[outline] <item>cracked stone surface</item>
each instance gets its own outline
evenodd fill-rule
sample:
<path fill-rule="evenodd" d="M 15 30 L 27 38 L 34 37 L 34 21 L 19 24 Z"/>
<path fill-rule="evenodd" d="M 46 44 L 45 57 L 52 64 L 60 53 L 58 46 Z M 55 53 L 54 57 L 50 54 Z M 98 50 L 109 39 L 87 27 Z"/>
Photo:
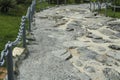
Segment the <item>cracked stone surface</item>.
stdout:
<path fill-rule="evenodd" d="M 19 70 L 20 72 L 18 77 L 16 78 L 19 80 L 120 80 L 120 49 L 119 51 L 120 45 L 120 25 L 120 19 L 114 19 L 109 17 L 105 17 L 101 15 L 98 15 L 94 16 L 94 13 L 90 12 L 88 4 L 81 4 L 79 5 L 66 5 L 57 7 L 53 7 L 42 11 L 35 14 L 34 26 L 32 26 L 32 33 L 34 36 L 34 40 L 32 40 L 30 44 L 27 46 L 29 50 L 29 57 L 23 61 L 21 65 L 19 66 Z"/>

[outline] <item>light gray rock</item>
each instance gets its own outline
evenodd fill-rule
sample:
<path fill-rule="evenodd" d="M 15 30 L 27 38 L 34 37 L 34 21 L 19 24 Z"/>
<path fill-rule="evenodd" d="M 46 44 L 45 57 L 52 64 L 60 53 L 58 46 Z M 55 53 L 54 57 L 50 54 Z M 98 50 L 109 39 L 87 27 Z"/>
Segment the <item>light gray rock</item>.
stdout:
<path fill-rule="evenodd" d="M 89 34 L 85 37 L 97 39 L 101 39 L 103 38 L 94 34 L 91 33 Z"/>
<path fill-rule="evenodd" d="M 56 19 L 55 23 L 56 21 L 56 25 L 53 27 L 58 27 L 62 25 L 65 25 L 67 21 L 68 20 L 60 19 L 62 20 L 58 20 Z"/>
<path fill-rule="evenodd" d="M 41 15 L 43 16 L 37 16 L 41 19 L 45 19 L 49 18 L 45 15 Z"/>
<path fill-rule="evenodd" d="M 66 31 L 71 31 L 72 30 L 72 31 L 77 31 L 78 32 L 78 31 L 83 31 L 83 29 L 81 28 L 81 25 L 73 21 L 73 22 L 70 22 L 69 24 L 67 24 L 67 28 L 66 28 Z M 81 30 L 82 29 L 82 30 Z"/>
<path fill-rule="evenodd" d="M 93 37 L 92 41 L 96 43 L 111 43 L 111 41 L 102 39 L 94 39 Z"/>
<path fill-rule="evenodd" d="M 65 60 L 70 60 L 68 59 L 72 58 L 72 56 L 70 52 L 68 52 L 64 54 L 63 53 L 62 58 Z"/>
<path fill-rule="evenodd" d="M 72 41 L 67 41 L 63 43 L 64 47 L 70 48 L 71 47 L 87 47 L 89 45 L 85 45 L 85 43 L 84 42 L 80 42 L 76 40 L 70 40 Z"/>
<path fill-rule="evenodd" d="M 116 33 L 117 34 L 113 35 L 117 37 L 120 38 L 120 33 Z"/>
<path fill-rule="evenodd" d="M 77 60 L 75 63 L 76 65 L 80 67 L 83 66 L 83 65 L 80 60 Z"/>
<path fill-rule="evenodd" d="M 120 73 L 115 70 L 111 68 L 105 68 L 103 71 L 104 74 L 106 78 L 106 80 L 120 80 Z"/>
<path fill-rule="evenodd" d="M 89 25 L 88 28 L 88 29 L 95 30 L 100 29 L 98 28 L 102 27 L 96 24 L 91 24 L 93 25 Z"/>
<path fill-rule="evenodd" d="M 108 66 L 116 66 L 114 65 L 119 66 L 120 66 L 118 62 L 114 59 L 111 57 L 107 57 L 107 59 L 104 64 Z"/>
<path fill-rule="evenodd" d="M 66 26 L 73 27 L 75 26 L 76 27 L 80 26 L 75 22 L 73 21 L 71 22 Z"/>
<path fill-rule="evenodd" d="M 56 50 L 51 52 L 56 56 L 60 56 L 68 52 L 67 51 L 66 49 L 62 49 L 60 50 Z"/>
<path fill-rule="evenodd" d="M 33 35 L 29 35 L 25 38 L 30 41 L 35 41 L 36 40 L 34 36 Z"/>
<path fill-rule="evenodd" d="M 95 72 L 95 68 L 91 66 L 85 66 L 84 69 L 85 70 L 90 73 L 94 73 Z"/>
<path fill-rule="evenodd" d="M 97 55 L 96 57 L 96 61 L 98 61 L 102 63 L 106 63 L 107 59 L 106 55 Z"/>
<path fill-rule="evenodd" d="M 66 28 L 66 31 L 74 31 L 74 28 Z"/>
<path fill-rule="evenodd" d="M 106 53 L 108 54 L 107 55 L 115 59 L 120 61 L 120 52 L 118 51 L 119 52 L 116 51 L 112 52 L 114 51 L 110 51 Z"/>
<path fill-rule="evenodd" d="M 88 75 L 84 73 L 80 73 L 80 80 L 93 80 L 89 77 L 91 76 L 88 76 Z"/>
<path fill-rule="evenodd" d="M 60 31 L 58 29 L 48 28 L 43 30 L 47 31 L 51 31 L 55 32 Z"/>
<path fill-rule="evenodd" d="M 108 37 L 111 39 L 118 39 L 119 37 L 120 36 L 112 35 Z"/>
<path fill-rule="evenodd" d="M 89 49 L 85 47 L 81 47 L 77 49 L 78 53 L 81 55 L 80 58 L 81 60 L 81 57 L 87 59 L 87 60 L 91 59 L 95 59 L 98 54 L 97 52 L 96 54 L 96 52 Z"/>
<path fill-rule="evenodd" d="M 114 35 L 115 33 L 107 29 L 103 29 L 99 31 L 101 32 L 101 33 L 108 36 Z"/>
<path fill-rule="evenodd" d="M 120 24 L 112 24 L 108 26 L 111 26 L 109 28 L 113 30 L 118 31 L 120 32 L 120 26 L 119 28 Z"/>
<path fill-rule="evenodd" d="M 61 49 L 63 50 L 57 50 L 52 52 L 54 55 L 55 56 L 61 59 L 66 60 L 70 59 L 72 56 L 70 53 L 71 52 L 69 52 L 65 49 Z"/>
<path fill-rule="evenodd" d="M 98 51 L 103 52 L 107 50 L 103 47 L 98 47 Z"/>

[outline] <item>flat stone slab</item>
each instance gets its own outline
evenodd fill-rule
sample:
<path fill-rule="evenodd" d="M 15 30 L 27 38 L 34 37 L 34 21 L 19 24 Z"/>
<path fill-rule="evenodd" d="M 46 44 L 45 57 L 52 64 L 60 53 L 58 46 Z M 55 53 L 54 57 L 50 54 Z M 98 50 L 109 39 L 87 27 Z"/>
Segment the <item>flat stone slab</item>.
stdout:
<path fill-rule="evenodd" d="M 70 53 L 71 52 L 69 52 L 65 49 L 60 50 L 52 51 L 52 52 L 54 55 L 55 56 L 61 59 L 66 60 L 70 59 L 72 56 Z"/>
<path fill-rule="evenodd" d="M 111 51 L 107 53 L 107 55 L 115 59 L 120 61 L 120 50 L 119 52 L 117 51 Z"/>
<path fill-rule="evenodd" d="M 107 29 L 102 29 L 98 31 L 102 32 L 100 33 L 110 36 L 115 34 L 115 33 Z"/>
<path fill-rule="evenodd" d="M 88 49 L 84 47 L 81 47 L 77 49 L 78 53 L 82 56 L 80 56 L 81 59 L 81 57 L 86 59 L 84 60 L 95 59 L 98 54 L 99 53 L 97 53 L 94 51 Z"/>
<path fill-rule="evenodd" d="M 103 70 L 103 74 L 104 73 L 107 80 L 120 80 L 120 73 L 115 70 L 111 68 L 106 68 Z"/>

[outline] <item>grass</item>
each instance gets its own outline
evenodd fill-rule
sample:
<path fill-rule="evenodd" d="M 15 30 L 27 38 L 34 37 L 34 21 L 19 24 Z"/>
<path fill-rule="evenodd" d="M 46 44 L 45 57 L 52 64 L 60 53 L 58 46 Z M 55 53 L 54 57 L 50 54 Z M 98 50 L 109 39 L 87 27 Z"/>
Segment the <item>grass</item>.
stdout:
<path fill-rule="evenodd" d="M 14 38 L 16 38 L 20 23 L 20 21 L 21 17 L 19 16 L 13 16 L 0 13 L 0 52 L 4 47 L 4 46 L 8 41 L 12 41 L 16 39 Z"/>
<path fill-rule="evenodd" d="M 37 0 L 36 8 L 36 12 L 38 12 L 48 7 L 52 7 L 56 5 L 54 4 L 48 4 L 48 2 L 42 2 L 42 3 Z"/>
<path fill-rule="evenodd" d="M 17 36 L 21 20 L 22 15 L 25 15 L 27 11 L 27 9 L 29 5 L 28 4 L 26 5 L 21 5 L 23 4 L 19 5 L 14 9 L 12 9 L 7 13 L 0 13 L 0 53 L 4 48 L 5 44 L 9 41 L 14 41 Z M 37 0 L 36 11 L 39 11 L 43 9 L 48 7 L 48 6 L 52 7 L 50 6 L 54 6 L 54 4 L 48 4 L 47 2 L 39 3 L 39 0 Z"/>
<path fill-rule="evenodd" d="M 39 0 L 37 0 L 36 8 L 36 12 L 40 12 L 39 11 L 44 9 L 48 7 L 52 7 L 56 5 L 57 4 L 48 4 L 48 2 L 39 2 Z M 68 0 L 67 4 L 79 4 L 74 2 L 76 1 L 73 0 Z M 79 2 L 82 3 L 82 2 L 83 1 Z"/>
<path fill-rule="evenodd" d="M 14 41 L 17 36 L 20 24 L 22 15 L 25 15 L 27 11 L 28 5 L 18 5 L 15 9 L 11 9 L 8 13 L 1 13 L 0 11 L 0 53 L 4 48 L 5 44 L 9 41 Z"/>
<path fill-rule="evenodd" d="M 109 8 L 107 11 L 107 16 L 115 18 L 120 18 L 120 12 L 115 12 L 115 16 L 114 14 L 114 11 L 111 11 L 113 10 Z M 100 12 L 101 14 L 105 14 L 105 10 L 103 8 Z"/>

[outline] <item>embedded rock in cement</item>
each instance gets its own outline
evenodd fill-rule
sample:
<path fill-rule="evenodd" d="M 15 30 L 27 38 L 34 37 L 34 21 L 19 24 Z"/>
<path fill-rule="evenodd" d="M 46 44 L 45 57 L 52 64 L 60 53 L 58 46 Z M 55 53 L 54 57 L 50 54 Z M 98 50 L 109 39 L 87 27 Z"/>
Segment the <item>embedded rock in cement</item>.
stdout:
<path fill-rule="evenodd" d="M 62 50 L 57 50 L 52 52 L 54 55 L 55 56 L 64 60 L 67 60 L 71 58 L 73 56 L 69 53 L 71 52 L 69 52 L 65 49 L 60 49 Z"/>
<path fill-rule="evenodd" d="M 110 66 L 115 66 L 113 65 L 120 66 L 118 62 L 114 59 L 111 57 L 107 57 L 107 60 L 105 61 L 105 65 Z"/>
<path fill-rule="evenodd" d="M 120 73 L 117 71 L 111 68 L 105 68 L 103 71 L 104 74 L 106 78 L 106 80 L 120 80 Z"/>
<path fill-rule="evenodd" d="M 75 63 L 76 65 L 80 67 L 83 66 L 83 65 L 80 60 L 77 60 Z"/>
<path fill-rule="evenodd" d="M 61 32 L 61 30 L 56 29 L 52 28 L 43 29 L 46 31 L 57 32 Z"/>
<path fill-rule="evenodd" d="M 74 28 L 66 28 L 66 31 L 74 31 Z"/>
<path fill-rule="evenodd" d="M 79 26 L 76 22 L 72 22 L 68 24 L 67 25 L 66 31 L 71 31 L 72 30 L 76 31 L 80 30 L 80 24 Z"/>
<path fill-rule="evenodd" d="M 56 19 L 56 25 L 53 27 L 59 27 L 57 26 L 66 25 L 64 24 L 68 21 L 63 19 L 59 20 Z"/>
<path fill-rule="evenodd" d="M 92 39 L 93 42 L 98 43 L 111 43 L 111 41 L 102 39 Z"/>
<path fill-rule="evenodd" d="M 115 59 L 120 61 L 120 52 L 118 51 L 116 51 L 112 52 L 114 51 L 111 51 L 107 52 L 107 55 Z"/>
<path fill-rule="evenodd" d="M 96 57 L 96 61 L 100 62 L 105 65 L 110 66 L 115 66 L 113 65 L 119 66 L 119 63 L 115 60 L 116 59 L 111 56 L 107 55 L 99 55 L 97 56 Z"/>
<path fill-rule="evenodd" d="M 117 39 L 120 38 L 115 35 L 112 35 L 108 37 L 111 39 Z M 119 33 L 119 35 L 120 35 L 120 34 Z"/>
<path fill-rule="evenodd" d="M 74 29 L 76 31 L 80 31 L 78 30 L 82 31 L 80 30 L 82 26 L 81 25 L 81 24 L 76 21 L 73 21 L 71 22 L 68 24 L 67 23 L 67 28 L 65 29 Z"/>
<path fill-rule="evenodd" d="M 74 20 L 74 22 L 78 25 L 76 26 L 82 27 L 81 22 L 83 21 L 79 20 Z"/>
<path fill-rule="evenodd" d="M 98 46 L 98 51 L 103 52 L 107 50 L 105 48 L 100 46 L 99 48 Z"/>
<path fill-rule="evenodd" d="M 78 26 L 80 26 L 74 21 L 71 22 L 67 25 L 71 27 Z"/>
<path fill-rule="evenodd" d="M 25 38 L 30 41 L 35 41 L 36 40 L 34 36 L 33 35 L 29 35 Z"/>
<path fill-rule="evenodd" d="M 120 46 L 116 45 L 109 45 L 108 47 L 115 50 L 120 50 Z"/>
<path fill-rule="evenodd" d="M 49 18 L 45 15 L 43 15 L 39 16 L 41 15 L 37 16 L 41 19 L 46 19 Z"/>
<path fill-rule="evenodd" d="M 65 60 L 70 60 L 68 59 L 72 58 L 72 56 L 70 52 L 68 52 L 64 54 L 63 53 L 62 58 Z"/>
<path fill-rule="evenodd" d="M 84 69 L 85 70 L 90 73 L 91 73 L 95 72 L 95 68 L 91 66 L 85 66 Z"/>
<path fill-rule="evenodd" d="M 92 80 L 88 75 L 84 73 L 80 73 L 80 80 Z"/>
<path fill-rule="evenodd" d="M 53 15 L 47 15 L 49 20 L 55 20 L 56 22 L 56 20 L 64 18 L 64 16 L 60 15 L 55 15 L 57 14 Z"/>
<path fill-rule="evenodd" d="M 109 26 L 114 26 L 118 24 L 120 24 L 120 20 L 118 19 L 113 19 L 115 18 L 108 20 L 107 23 Z"/>
<path fill-rule="evenodd" d="M 108 36 L 116 34 L 115 33 L 109 30 L 105 29 L 100 29 L 102 30 L 98 30 L 103 34 Z"/>
<path fill-rule="evenodd" d="M 107 59 L 106 55 L 97 55 L 96 57 L 96 61 L 98 61 L 102 63 L 105 63 Z"/>
<path fill-rule="evenodd" d="M 94 34 L 91 33 L 89 34 L 85 37 L 97 39 L 101 39 L 103 38 Z"/>
<path fill-rule="evenodd" d="M 96 52 L 89 49 L 85 47 L 81 47 L 77 49 L 78 53 L 82 56 L 79 56 L 88 60 L 91 59 L 95 59 L 98 54 Z M 81 59 L 81 58 L 80 57 L 80 59 Z"/>
<path fill-rule="evenodd" d="M 113 30 L 118 31 L 120 32 L 120 24 L 113 24 L 112 26 L 111 24 L 109 28 Z"/>
<path fill-rule="evenodd" d="M 65 41 L 63 44 L 63 46 L 68 48 L 73 47 L 86 47 L 89 46 L 84 43 L 85 42 L 76 41 L 78 40 L 74 40 L 70 41 Z"/>
<path fill-rule="evenodd" d="M 97 24 L 93 24 L 89 26 L 88 25 L 88 29 L 95 30 L 100 29 L 98 28 L 102 27 Z"/>
<path fill-rule="evenodd" d="M 120 38 L 120 33 L 116 33 L 117 34 L 113 35 L 117 37 Z"/>
<path fill-rule="evenodd" d="M 62 49 L 60 50 L 52 51 L 52 52 L 55 56 L 59 56 L 64 54 L 68 51 L 66 49 Z"/>
<path fill-rule="evenodd" d="M 82 37 L 83 35 L 87 34 L 86 30 L 82 28 L 80 28 L 76 33 L 76 34 L 78 37 Z"/>

